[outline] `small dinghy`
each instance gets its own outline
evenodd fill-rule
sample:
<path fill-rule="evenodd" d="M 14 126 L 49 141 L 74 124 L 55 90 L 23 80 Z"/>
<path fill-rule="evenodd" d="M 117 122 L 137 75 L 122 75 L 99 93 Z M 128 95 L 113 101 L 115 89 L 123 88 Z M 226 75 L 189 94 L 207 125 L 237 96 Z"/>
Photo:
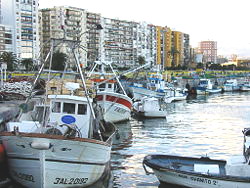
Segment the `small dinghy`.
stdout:
<path fill-rule="evenodd" d="M 250 188 L 250 171 L 249 154 L 250 149 L 249 145 L 250 135 L 250 129 L 246 129 L 243 131 L 244 137 L 244 161 L 240 161 L 236 163 L 230 163 L 224 160 L 214 160 L 207 157 L 196 158 L 194 157 L 187 157 L 168 155 L 149 155 L 144 158 L 143 162 L 143 166 L 147 174 L 153 174 L 147 170 L 146 166 L 150 167 L 160 182 L 178 185 L 193 188 L 210 188 L 214 187 L 221 188 Z"/>

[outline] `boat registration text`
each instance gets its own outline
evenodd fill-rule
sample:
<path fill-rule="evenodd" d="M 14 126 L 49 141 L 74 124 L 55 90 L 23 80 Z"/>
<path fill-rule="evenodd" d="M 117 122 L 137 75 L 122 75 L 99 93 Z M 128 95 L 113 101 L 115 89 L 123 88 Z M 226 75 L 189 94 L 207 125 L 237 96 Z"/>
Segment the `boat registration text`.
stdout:
<path fill-rule="evenodd" d="M 83 184 L 87 183 L 88 178 L 55 178 L 54 184 Z"/>

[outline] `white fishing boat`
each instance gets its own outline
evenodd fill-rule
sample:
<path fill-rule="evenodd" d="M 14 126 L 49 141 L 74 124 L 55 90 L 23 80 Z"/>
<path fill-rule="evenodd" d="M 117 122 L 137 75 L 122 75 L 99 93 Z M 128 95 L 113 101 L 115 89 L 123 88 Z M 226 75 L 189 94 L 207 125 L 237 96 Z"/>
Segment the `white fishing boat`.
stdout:
<path fill-rule="evenodd" d="M 230 80 L 226 80 L 226 81 L 223 85 L 224 92 L 225 91 L 235 91 L 239 90 L 240 86 L 239 88 L 238 81 L 235 79 L 228 79 Z"/>
<path fill-rule="evenodd" d="M 172 88 L 169 88 L 165 89 L 166 94 L 164 98 L 164 100 L 167 104 L 168 103 L 179 101 L 182 101 L 187 99 L 187 95 L 188 95 L 185 91 L 185 89 L 170 87 Z"/>
<path fill-rule="evenodd" d="M 162 74 L 158 73 L 154 74 L 151 74 L 149 78 L 147 78 L 147 83 L 142 84 L 138 83 L 134 83 L 133 85 L 129 86 L 131 88 L 133 95 L 133 99 L 138 100 L 139 100 L 143 97 L 147 96 L 148 97 L 163 98 L 166 94 L 164 90 L 165 86 L 165 82 L 163 78 Z"/>
<path fill-rule="evenodd" d="M 240 85 L 240 91 L 250 91 L 250 81 L 249 80 L 245 80 L 243 83 L 243 84 Z"/>
<path fill-rule="evenodd" d="M 85 187 L 91 185 L 100 179 L 105 172 L 109 169 L 112 138 L 116 130 L 112 123 L 106 123 L 98 116 L 101 114 L 97 104 L 89 96 L 85 81 L 76 53 L 79 42 L 74 42 L 67 43 L 73 52 L 80 75 L 82 87 L 76 83 L 70 83 L 65 86 L 71 91 L 69 95 L 45 95 L 45 99 L 48 99 L 49 103 L 44 102 L 43 105 L 37 105 L 32 115 L 33 121 L 29 120 L 24 121 L 21 114 L 16 121 L 10 122 L 6 125 L 6 131 L 0 133 L 0 138 L 4 146 L 8 163 L 9 172 L 12 179 L 25 187 L 42 188 Z M 77 96 L 72 93 L 79 88 L 84 87 L 84 96 Z M 53 38 L 50 52 L 53 52 L 53 48 L 57 40 Z M 45 64 L 43 64 L 35 81 L 37 81 L 42 72 L 43 68 Z M 49 58 L 49 53 L 45 61 Z"/>
<path fill-rule="evenodd" d="M 93 78 L 91 79 L 93 83 L 93 88 L 95 88 L 97 92 L 96 93 L 97 102 L 101 107 L 103 110 L 103 114 L 105 121 L 111 122 L 115 123 L 128 120 L 131 117 L 132 99 L 128 96 L 118 78 L 110 62 L 96 62 L 96 65 L 101 65 L 102 67 L 102 71 L 100 72 L 94 73 L 96 66 L 94 66 L 88 76 L 90 79 L 92 74 L 98 75 L 101 78 Z M 104 66 L 109 66 L 112 71 L 108 78 L 107 76 L 109 75 L 104 72 Z M 110 76 L 114 76 L 111 79 Z"/>
<path fill-rule="evenodd" d="M 159 99 L 152 97 L 143 97 L 141 100 L 134 102 L 133 106 L 133 110 L 136 115 L 139 116 L 149 118 L 166 118 L 167 114 L 167 111 L 164 111 L 161 106 L 159 100 Z"/>
<path fill-rule="evenodd" d="M 222 91 L 222 89 L 215 86 L 213 84 L 210 79 L 200 79 L 198 86 L 196 89 L 197 96 L 198 95 L 204 95 L 209 94 L 218 93 Z"/>
<path fill-rule="evenodd" d="M 211 188 L 215 187 L 222 188 L 246 188 L 250 187 L 250 162 L 249 164 L 250 129 L 246 129 L 243 131 L 244 135 L 244 153 L 245 159 L 239 161 L 235 163 L 231 163 L 227 161 L 223 160 L 214 160 L 207 157 L 196 158 L 192 157 L 187 157 L 167 155 L 149 155 L 144 158 L 143 162 L 143 166 L 147 174 L 151 174 L 153 173 L 148 171 L 146 166 L 152 168 L 154 173 L 157 177 L 159 181 L 171 184 L 179 185 L 192 188 Z"/>

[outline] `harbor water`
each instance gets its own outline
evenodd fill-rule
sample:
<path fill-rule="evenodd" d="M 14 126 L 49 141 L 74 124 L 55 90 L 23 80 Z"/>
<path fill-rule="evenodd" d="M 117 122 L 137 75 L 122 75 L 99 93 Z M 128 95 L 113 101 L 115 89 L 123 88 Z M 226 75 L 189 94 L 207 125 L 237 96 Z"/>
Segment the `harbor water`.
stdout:
<path fill-rule="evenodd" d="M 250 93 L 237 92 L 233 93 L 227 93 L 205 96 L 189 97 L 187 101 L 172 103 L 167 106 L 168 115 L 166 119 L 151 119 L 141 120 L 131 119 L 130 122 L 117 125 L 120 131 L 120 139 L 114 141 L 112 156 L 112 163 L 113 187 L 167 187 L 172 188 L 172 185 L 160 185 L 157 179 L 154 175 L 146 175 L 142 166 L 143 157 L 149 154 L 162 154 L 188 156 L 194 156 L 198 157 L 207 155 L 211 158 L 220 159 L 227 159 L 233 156 L 242 155 L 243 143 L 243 137 L 242 130 L 246 127 L 250 127 Z"/>
<path fill-rule="evenodd" d="M 132 118 L 129 122 L 117 124 L 119 131 L 119 135 L 117 135 L 113 142 L 111 162 L 111 172 L 105 179 L 90 187 L 99 188 L 121 188 L 146 187 L 159 188 L 167 187 L 171 188 L 174 186 L 160 184 L 155 175 L 146 175 L 142 166 L 142 162 L 144 157 L 149 154 L 162 154 L 186 156 L 196 156 L 194 157 L 207 156 L 216 159 L 228 159 L 233 156 L 237 156 L 242 155 L 243 139 L 242 129 L 249 127 L 250 118 L 249 114 L 250 110 L 250 93 L 246 92 L 228 92 L 230 93 L 217 94 L 206 96 L 191 96 L 185 101 L 172 103 L 166 106 L 168 113 L 167 118 L 157 119 L 140 119 Z"/>

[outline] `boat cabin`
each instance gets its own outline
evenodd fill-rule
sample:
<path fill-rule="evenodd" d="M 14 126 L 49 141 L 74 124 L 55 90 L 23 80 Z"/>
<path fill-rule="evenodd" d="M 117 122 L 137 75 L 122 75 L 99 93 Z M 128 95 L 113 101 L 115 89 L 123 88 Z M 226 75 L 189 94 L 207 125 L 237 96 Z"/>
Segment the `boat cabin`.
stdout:
<path fill-rule="evenodd" d="M 162 90 L 163 92 L 165 85 L 165 81 L 162 79 L 152 77 L 147 79 L 149 80 L 148 86 L 150 90 L 158 91 Z"/>
<path fill-rule="evenodd" d="M 210 79 L 200 79 L 198 86 L 201 87 L 208 89 L 213 89 L 213 85 Z"/>
<path fill-rule="evenodd" d="M 95 89 L 99 92 L 101 91 L 114 92 L 116 89 L 116 81 L 114 80 L 110 80 L 106 81 L 106 79 L 92 79 L 93 83 L 93 86 L 97 88 Z"/>
<path fill-rule="evenodd" d="M 228 85 L 237 86 L 238 84 L 236 79 L 228 79 L 230 80 L 226 80 L 225 85 Z"/>
<path fill-rule="evenodd" d="M 50 122 L 55 123 L 55 125 L 59 126 L 61 131 L 64 133 L 71 126 L 76 126 L 79 130 L 82 138 L 87 138 L 91 136 L 91 112 L 90 107 L 86 98 L 85 97 L 64 95 L 49 95 L 48 97 L 50 100 L 50 111 L 49 116 Z M 92 100 L 90 99 L 92 103 Z"/>
<path fill-rule="evenodd" d="M 142 99 L 139 106 L 139 111 L 145 112 L 148 111 L 158 111 L 160 110 L 160 106 L 159 101 L 157 98 L 150 97 L 150 98 L 148 97 L 146 97 Z"/>

